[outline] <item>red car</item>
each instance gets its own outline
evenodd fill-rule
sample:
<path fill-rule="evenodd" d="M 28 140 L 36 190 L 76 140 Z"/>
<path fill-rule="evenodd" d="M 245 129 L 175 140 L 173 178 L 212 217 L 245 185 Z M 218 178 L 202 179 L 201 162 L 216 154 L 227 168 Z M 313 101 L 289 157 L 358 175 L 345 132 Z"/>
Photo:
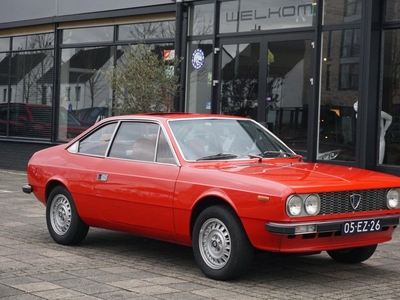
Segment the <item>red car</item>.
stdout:
<path fill-rule="evenodd" d="M 48 105 L 36 104 L 12 103 L 11 104 L 3 103 L 0 106 L 0 135 L 6 135 L 8 113 L 9 115 L 9 136 L 17 136 L 49 139 L 51 134 L 52 107 Z M 60 125 L 58 133 L 58 139 L 63 140 L 68 140 L 77 136 L 89 127 L 79 120 L 70 112 L 63 108 L 59 108 L 59 119 Z"/>
<path fill-rule="evenodd" d="M 216 280 L 228 280 L 242 275 L 251 265 L 254 249 L 285 253 L 313 253 L 325 251 L 336 261 L 347 263 L 359 263 L 371 257 L 379 243 L 389 241 L 400 219 L 400 181 L 398 177 L 350 167 L 327 164 L 305 162 L 275 136 L 255 121 L 239 117 L 175 113 L 121 116 L 104 119 L 67 144 L 52 147 L 35 153 L 28 164 L 28 184 L 22 187 L 24 192 L 32 192 L 45 205 L 48 230 L 55 242 L 66 245 L 77 244 L 84 240 L 90 226 L 128 232 L 133 234 L 193 246 L 195 260 L 205 275 Z"/>

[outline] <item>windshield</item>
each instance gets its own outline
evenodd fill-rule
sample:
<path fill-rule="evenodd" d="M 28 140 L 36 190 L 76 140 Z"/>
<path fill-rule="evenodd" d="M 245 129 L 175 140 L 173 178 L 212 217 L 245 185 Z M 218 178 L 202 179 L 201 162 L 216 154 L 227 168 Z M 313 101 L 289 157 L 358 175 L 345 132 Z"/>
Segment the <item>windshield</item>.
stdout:
<path fill-rule="evenodd" d="M 287 146 L 259 124 L 251 120 L 219 119 L 192 119 L 188 120 L 176 120 L 168 122 L 173 134 L 185 159 L 193 161 L 244 158 L 248 158 L 249 156 L 272 157 L 270 153 L 276 153 L 275 157 L 283 153 L 290 155 L 295 154 Z"/>

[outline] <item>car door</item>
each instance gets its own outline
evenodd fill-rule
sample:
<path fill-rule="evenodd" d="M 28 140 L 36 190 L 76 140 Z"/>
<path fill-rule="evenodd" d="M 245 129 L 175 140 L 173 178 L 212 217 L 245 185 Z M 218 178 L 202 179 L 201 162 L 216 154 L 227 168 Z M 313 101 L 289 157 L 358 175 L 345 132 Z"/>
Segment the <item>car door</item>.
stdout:
<path fill-rule="evenodd" d="M 169 144 L 159 124 L 146 122 L 122 122 L 107 152 L 107 157 L 98 166 L 94 186 L 94 192 L 100 203 L 99 209 L 103 217 L 108 221 L 121 224 L 137 226 L 171 232 L 174 231 L 173 212 L 173 205 L 175 184 L 180 169 L 172 152 Z"/>

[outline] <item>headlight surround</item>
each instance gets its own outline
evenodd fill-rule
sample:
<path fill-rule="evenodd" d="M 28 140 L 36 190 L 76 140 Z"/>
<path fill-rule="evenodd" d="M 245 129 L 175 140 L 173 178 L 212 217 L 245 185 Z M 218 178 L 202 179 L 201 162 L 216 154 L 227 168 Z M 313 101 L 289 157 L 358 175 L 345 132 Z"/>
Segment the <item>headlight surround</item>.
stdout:
<path fill-rule="evenodd" d="M 317 216 L 320 210 L 320 197 L 316 194 L 295 194 L 297 195 L 292 195 L 287 198 L 286 205 L 286 209 L 288 216 L 292 217 L 313 216 Z"/>
<path fill-rule="evenodd" d="M 304 206 L 305 210 L 308 215 L 314 216 L 318 214 L 320 210 L 320 200 L 319 196 L 315 194 L 311 194 L 305 199 Z"/>
<path fill-rule="evenodd" d="M 387 192 L 386 196 L 386 200 L 387 206 L 389 209 L 395 209 L 400 207 L 399 203 L 400 195 L 400 190 L 398 189 L 391 189 Z"/>
<path fill-rule="evenodd" d="M 290 216 L 300 216 L 303 210 L 303 200 L 300 196 L 296 195 L 293 195 L 289 197 L 287 201 L 287 212 L 289 215 Z"/>

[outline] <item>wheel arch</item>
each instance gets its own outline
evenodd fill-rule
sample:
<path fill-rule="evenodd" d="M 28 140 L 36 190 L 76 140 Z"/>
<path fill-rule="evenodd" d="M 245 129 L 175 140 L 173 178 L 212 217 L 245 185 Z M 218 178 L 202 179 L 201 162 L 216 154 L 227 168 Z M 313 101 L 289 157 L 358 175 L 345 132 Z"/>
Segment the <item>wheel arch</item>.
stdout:
<path fill-rule="evenodd" d="M 229 201 L 219 196 L 205 196 L 205 197 L 198 201 L 197 202 L 192 209 L 192 212 L 190 222 L 190 235 L 192 239 L 193 237 L 193 230 L 196 220 L 202 211 L 211 206 L 218 205 L 222 205 L 228 208 L 234 213 L 238 216 L 239 220 L 241 221 L 239 217 L 236 210 Z"/>
<path fill-rule="evenodd" d="M 52 179 L 47 183 L 45 191 L 45 200 L 47 205 L 48 198 L 51 192 L 56 186 L 60 185 L 66 187 L 64 188 L 68 188 L 66 186 L 61 180 L 57 179 Z"/>

